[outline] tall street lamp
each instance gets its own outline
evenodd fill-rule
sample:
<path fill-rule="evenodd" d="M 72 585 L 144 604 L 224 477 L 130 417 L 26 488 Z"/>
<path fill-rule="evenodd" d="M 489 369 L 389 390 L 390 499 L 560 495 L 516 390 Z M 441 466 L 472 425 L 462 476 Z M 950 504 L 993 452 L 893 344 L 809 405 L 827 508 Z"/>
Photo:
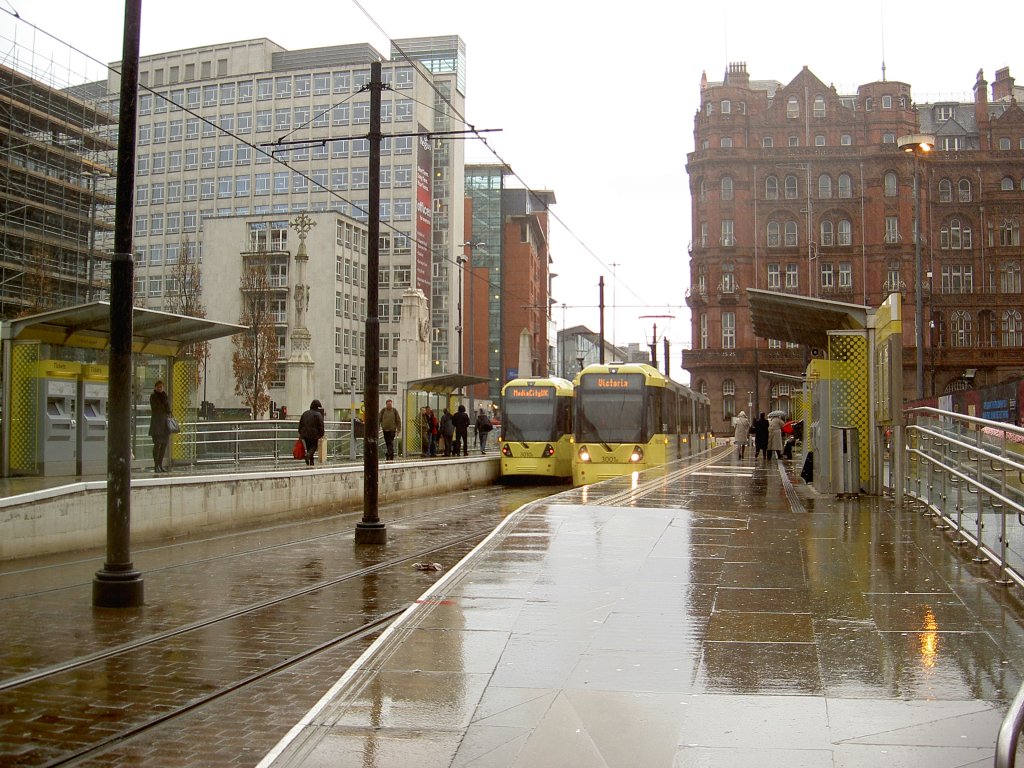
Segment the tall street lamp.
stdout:
<path fill-rule="evenodd" d="M 899 137 L 897 143 L 899 148 L 913 155 L 913 196 L 914 218 L 915 272 L 915 315 L 916 367 L 915 372 L 916 400 L 924 399 L 924 360 L 923 287 L 920 224 L 920 203 L 919 156 L 930 152 L 935 144 L 935 135 L 916 134 Z"/>

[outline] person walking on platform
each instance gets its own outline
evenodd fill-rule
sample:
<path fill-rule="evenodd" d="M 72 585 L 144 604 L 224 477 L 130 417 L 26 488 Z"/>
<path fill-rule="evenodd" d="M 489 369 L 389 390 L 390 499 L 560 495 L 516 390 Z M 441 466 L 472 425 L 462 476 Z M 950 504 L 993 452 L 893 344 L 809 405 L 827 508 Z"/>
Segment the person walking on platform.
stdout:
<path fill-rule="evenodd" d="M 783 444 L 782 433 L 783 419 L 777 415 L 773 415 L 769 421 L 769 433 L 767 451 L 766 457 L 782 458 Z"/>
<path fill-rule="evenodd" d="M 325 435 L 325 425 L 322 404 L 317 398 L 310 402 L 310 408 L 301 415 L 298 426 L 298 433 L 304 444 L 305 452 L 305 465 L 314 466 L 320 439 Z"/>
<path fill-rule="evenodd" d="M 738 457 L 741 461 L 744 458 L 745 448 L 749 441 L 750 427 L 750 421 L 744 411 L 740 411 L 733 421 L 734 427 L 734 441 L 737 447 Z"/>
<path fill-rule="evenodd" d="M 394 442 L 396 434 L 401 428 L 401 418 L 399 412 L 394 408 L 392 399 L 387 399 L 385 407 L 379 414 L 379 424 L 382 431 L 386 449 L 386 459 L 390 461 L 394 459 L 395 454 L 394 447 Z"/>
<path fill-rule="evenodd" d="M 440 435 L 443 442 L 443 455 L 447 457 L 452 455 L 452 444 L 454 432 L 453 417 L 448 408 L 444 408 L 440 422 Z"/>
<path fill-rule="evenodd" d="M 153 441 L 153 447 L 152 451 L 155 473 L 163 473 L 169 471 L 162 465 L 170 438 L 168 419 L 171 414 L 168 396 L 164 389 L 164 382 L 159 380 L 154 383 L 154 390 L 150 396 L 151 417 L 149 429 L 149 434 Z"/>
<path fill-rule="evenodd" d="M 454 455 L 460 455 L 460 446 L 462 456 L 468 455 L 468 428 L 470 420 L 469 416 L 464 405 L 459 404 L 457 411 L 452 417 L 452 422 L 454 429 L 455 440 L 454 445 Z"/>
<path fill-rule="evenodd" d="M 493 427 L 483 408 L 481 408 L 477 416 L 475 424 L 480 448 L 482 454 L 486 453 L 487 436 Z"/>
<path fill-rule="evenodd" d="M 766 460 L 767 454 L 769 435 L 769 423 L 764 412 L 761 412 L 758 417 L 754 422 L 753 429 L 755 436 L 755 460 L 763 453 Z"/>

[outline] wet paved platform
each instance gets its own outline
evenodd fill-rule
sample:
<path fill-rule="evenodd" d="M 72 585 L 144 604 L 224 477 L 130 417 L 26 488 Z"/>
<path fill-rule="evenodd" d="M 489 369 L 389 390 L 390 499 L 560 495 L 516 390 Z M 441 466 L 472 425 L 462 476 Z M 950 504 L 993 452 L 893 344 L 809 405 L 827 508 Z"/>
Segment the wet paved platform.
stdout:
<path fill-rule="evenodd" d="M 1024 675 L 1024 612 L 1018 591 L 993 584 L 992 575 L 912 508 L 897 509 L 889 498 L 823 498 L 797 480 L 795 463 L 756 462 L 720 452 L 715 460 L 662 471 L 639 485 L 622 479 L 531 503 L 510 517 L 458 567 L 446 573 L 362 655 L 263 761 L 260 766 L 454 766 L 475 768 L 517 766 L 786 766 L 790 768 L 858 768 L 862 766 L 990 766 L 999 724 Z"/>

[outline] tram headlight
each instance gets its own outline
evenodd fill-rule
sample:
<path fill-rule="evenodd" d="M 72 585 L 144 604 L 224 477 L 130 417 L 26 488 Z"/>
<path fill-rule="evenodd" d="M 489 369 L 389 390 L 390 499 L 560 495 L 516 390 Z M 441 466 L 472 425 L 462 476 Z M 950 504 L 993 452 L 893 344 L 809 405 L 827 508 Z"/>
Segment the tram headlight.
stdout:
<path fill-rule="evenodd" d="M 552 445 L 548 444 L 547 443 L 542 453 L 542 458 L 548 458 L 554 455 L 555 451 Z"/>
<path fill-rule="evenodd" d="M 634 447 L 630 454 L 629 461 L 632 463 L 638 463 L 643 460 L 644 454 L 643 449 L 639 446 L 634 446 Z"/>
<path fill-rule="evenodd" d="M 592 459 L 590 452 L 586 445 L 582 445 L 578 450 L 578 457 L 581 462 L 586 463 L 590 463 Z"/>
<path fill-rule="evenodd" d="M 501 452 L 503 456 L 508 457 L 512 457 L 512 452 L 510 447 L 508 443 L 503 443 L 501 447 Z"/>

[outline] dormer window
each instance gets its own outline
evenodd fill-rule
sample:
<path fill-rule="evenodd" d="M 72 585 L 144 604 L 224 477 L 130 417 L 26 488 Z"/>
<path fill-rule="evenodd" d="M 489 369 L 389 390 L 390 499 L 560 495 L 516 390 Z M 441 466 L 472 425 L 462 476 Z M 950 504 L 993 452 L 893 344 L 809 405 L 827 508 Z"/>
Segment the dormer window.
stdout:
<path fill-rule="evenodd" d="M 954 109 L 953 105 L 942 105 L 936 107 L 936 119 L 940 121 L 952 120 Z"/>

